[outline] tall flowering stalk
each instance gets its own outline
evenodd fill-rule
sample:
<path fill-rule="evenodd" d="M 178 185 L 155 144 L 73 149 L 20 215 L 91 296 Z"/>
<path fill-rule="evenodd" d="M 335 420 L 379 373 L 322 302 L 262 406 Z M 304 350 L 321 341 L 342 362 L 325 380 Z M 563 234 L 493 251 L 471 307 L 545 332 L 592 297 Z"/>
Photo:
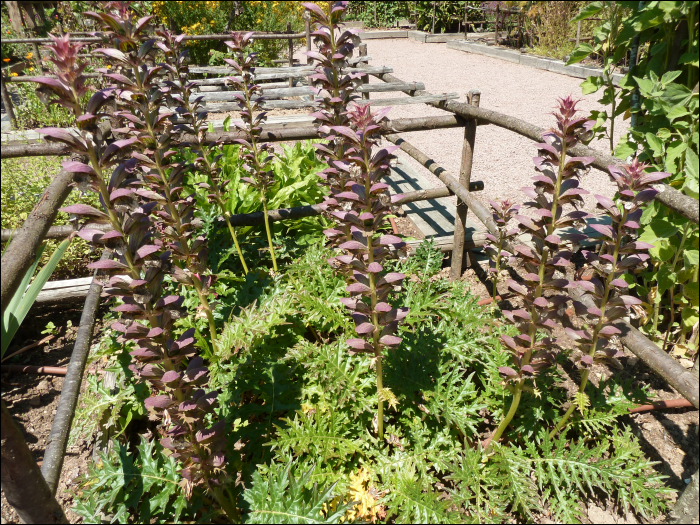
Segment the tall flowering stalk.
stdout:
<path fill-rule="evenodd" d="M 582 194 L 589 193 L 579 187 L 579 172 L 594 161 L 593 157 L 568 157 L 568 151 L 587 135 L 594 121 L 576 117 L 576 102 L 569 97 L 559 100 L 558 111 L 553 113 L 557 121 L 557 127 L 543 133 L 544 143 L 537 144 L 540 156 L 533 158 L 538 174 L 534 177 L 535 187 L 523 188 L 524 193 L 533 200 L 525 203 L 534 217 L 518 214 L 513 218 L 532 235 L 532 246 L 516 245 L 514 255 L 522 261 L 528 273 L 523 276 L 525 285 L 510 279 L 507 286 L 521 298 L 524 308 L 502 313 L 521 331 L 516 338 L 504 335 L 501 339 L 512 353 L 515 367 L 502 367 L 498 370 L 507 380 L 513 382 L 513 399 L 509 409 L 488 443 L 499 439 L 516 413 L 526 383 L 554 362 L 553 347 L 556 343 L 551 337 L 558 311 L 563 309 L 568 297 L 561 291 L 574 285 L 565 278 L 562 271 L 569 263 L 573 252 L 563 244 L 567 240 L 576 243 L 586 237 L 582 234 L 557 235 L 554 230 L 580 222 L 587 214 L 575 208 L 582 203 Z M 564 212 L 564 205 L 573 205 L 573 211 Z M 543 332 L 544 338 L 538 337 Z"/>
<path fill-rule="evenodd" d="M 382 263 L 393 255 L 391 249 L 398 250 L 405 248 L 405 243 L 397 236 L 379 234 L 380 228 L 386 225 L 392 199 L 388 193 L 388 186 L 380 180 L 389 174 L 391 154 L 397 147 L 379 149 L 373 155 L 373 149 L 381 138 L 378 123 L 388 111 L 388 108 L 371 115 L 369 105 L 359 105 L 347 112 L 352 128 L 344 126 L 334 126 L 333 131 L 347 139 L 350 145 L 342 164 L 344 170 L 354 170 L 357 174 L 353 182 L 348 182 L 346 190 L 335 195 L 342 208 L 331 213 L 338 225 L 350 231 L 351 239 L 338 245 L 343 254 L 331 259 L 330 263 L 346 274 L 351 283 L 345 288 L 352 296 L 340 300 L 351 312 L 356 325 L 355 329 L 359 337 L 347 341 L 352 353 L 365 352 L 374 355 L 378 398 L 377 429 L 379 438 L 383 440 L 383 401 L 393 399 L 393 395 L 389 389 L 384 388 L 382 380 L 382 359 L 385 349 L 396 347 L 402 340 L 395 335 L 399 322 L 408 314 L 408 308 L 392 308 L 386 301 L 390 291 L 399 289 L 405 275 L 386 271 Z"/>
<path fill-rule="evenodd" d="M 318 157 L 329 166 L 319 174 L 330 189 L 330 195 L 325 197 L 321 207 L 330 212 L 341 205 L 335 195 L 344 191 L 347 184 L 358 175 L 355 171 L 346 169 L 344 158 L 347 150 L 353 146 L 345 136 L 336 132 L 334 128 L 338 126 L 352 127 L 353 123 L 347 112 L 348 105 L 360 98 L 355 89 L 360 85 L 363 72 L 344 72 L 343 69 L 348 67 L 348 59 L 352 57 L 355 45 L 359 40 L 356 29 L 343 30 L 341 24 L 348 2 L 327 2 L 327 13 L 316 4 L 306 3 L 302 4 L 307 10 L 313 30 L 312 35 L 318 51 L 310 51 L 306 53 L 317 65 L 315 72 L 309 78 L 316 91 L 316 99 L 320 104 L 320 108 L 310 115 L 315 117 L 320 136 L 330 142 L 327 146 L 319 144 L 315 145 Z M 340 242 L 349 237 L 349 230 L 345 230 L 335 241 Z"/>
<path fill-rule="evenodd" d="M 248 140 L 242 139 L 236 140 L 245 148 L 242 157 L 244 161 L 243 167 L 250 176 L 240 179 L 255 187 L 260 193 L 263 206 L 264 220 L 268 242 L 272 260 L 274 273 L 278 272 L 278 268 L 272 238 L 268 215 L 266 190 L 274 184 L 274 173 L 272 169 L 273 149 L 270 143 L 260 142 L 260 135 L 263 129 L 259 126 L 266 121 L 266 112 L 260 112 L 262 99 L 261 94 L 262 90 L 260 86 L 255 84 L 254 75 L 255 70 L 254 65 L 258 53 L 245 54 L 246 48 L 251 44 L 253 32 L 245 33 L 234 33 L 232 40 L 224 43 L 234 52 L 235 60 L 229 59 L 224 59 L 236 72 L 239 76 L 226 78 L 243 94 L 235 95 L 239 102 L 240 112 L 243 124 L 236 126 L 247 134 Z"/>
<path fill-rule="evenodd" d="M 225 192 L 230 180 L 221 180 L 221 170 L 215 148 L 221 143 L 217 141 L 207 141 L 206 136 L 208 127 L 205 114 L 198 111 L 202 106 L 201 99 L 194 91 L 196 84 L 188 79 L 188 54 L 186 50 L 181 50 L 182 35 L 176 36 L 165 30 L 161 30 L 156 33 L 163 38 L 164 42 L 158 42 L 158 47 L 165 53 L 166 63 L 162 66 L 171 73 L 173 80 L 165 83 L 170 87 L 168 97 L 177 105 L 176 110 L 178 117 L 186 123 L 175 127 L 178 131 L 191 133 L 195 140 L 188 145 L 200 155 L 194 160 L 194 168 L 208 177 L 208 183 L 200 183 L 200 186 L 211 192 L 207 197 L 209 201 L 217 204 L 224 218 L 245 274 L 249 271 L 242 252 L 234 227 L 230 223 L 231 212 L 226 208 Z"/>
<path fill-rule="evenodd" d="M 492 305 L 495 306 L 498 293 L 497 287 L 499 282 L 500 272 L 503 268 L 503 264 L 508 261 L 512 257 L 510 253 L 505 250 L 507 244 L 513 240 L 520 230 L 515 227 L 511 228 L 507 228 L 508 224 L 513 217 L 520 210 L 520 205 L 515 204 L 507 198 L 503 200 L 489 201 L 492 211 L 492 217 L 498 228 L 499 232 L 499 237 L 486 233 L 488 241 L 484 246 L 484 251 L 490 259 L 489 272 L 489 276 L 493 284 L 492 299 Z"/>
<path fill-rule="evenodd" d="M 198 222 L 194 219 L 194 197 L 182 195 L 187 165 L 172 161 L 176 152 L 170 148 L 175 133 L 170 119 L 174 114 L 166 108 L 168 88 L 161 84 L 162 66 L 148 67 L 157 48 L 166 48 L 165 44 L 147 37 L 144 30 L 150 25 L 147 16 L 132 24 L 127 13 L 116 17 L 111 14 L 89 12 L 85 14 L 95 19 L 105 27 L 104 37 L 114 47 L 95 50 L 112 62 L 121 73 L 103 73 L 114 82 L 113 92 L 118 104 L 114 116 L 122 121 L 124 127 L 113 130 L 134 139 L 132 157 L 137 160 L 142 182 L 141 194 L 137 194 L 135 189 L 124 189 L 117 197 L 125 199 L 144 198 L 149 190 L 148 198 L 158 203 L 154 218 L 161 240 L 179 264 L 174 269 L 175 279 L 196 291 L 200 304 L 200 309 L 208 321 L 211 339 L 216 340 L 216 328 L 212 310 L 208 300 L 208 291 L 214 277 L 203 275 L 207 268 L 207 251 L 204 236 L 193 236 Z"/>
<path fill-rule="evenodd" d="M 187 495 L 197 486 L 206 487 L 233 521 L 239 517 L 236 508 L 222 492 L 225 460 L 223 449 L 225 445 L 223 421 L 209 425 L 207 421 L 217 406 L 217 393 L 205 391 L 209 371 L 196 353 L 194 330 L 188 330 L 176 339 L 173 333 L 173 322 L 183 316 L 183 298 L 176 295 L 164 296 L 162 286 L 165 275 L 175 272 L 172 257 L 185 262 L 200 261 L 199 251 L 193 258 L 193 247 L 188 246 L 185 232 L 192 228 L 186 202 L 170 184 L 178 184 L 182 168 L 167 162 L 174 152 L 166 148 L 170 141 L 169 127 L 163 121 L 170 115 L 158 112 L 164 96 L 155 81 L 160 68 L 149 68 L 146 62 L 156 43 L 143 35 L 152 17 L 132 20 L 126 4 L 117 4 L 117 13 L 87 14 L 108 25 L 107 32 L 117 47 L 100 50 L 132 78 L 117 72 L 109 77 L 117 84 L 94 93 L 84 110 L 79 102 L 84 88 L 83 64 L 77 63 L 77 54 L 81 46 L 71 43 L 68 35 L 53 38 L 54 44 L 46 47 L 55 54 L 57 79 L 40 78 L 36 81 L 55 95 L 54 101 L 73 109 L 79 123 L 77 135 L 55 128 L 41 130 L 50 139 L 65 143 L 76 153 L 87 158 L 87 163 L 72 161 L 64 162 L 64 169 L 80 174 L 77 183 L 81 189 L 98 192 L 104 212 L 81 203 L 61 209 L 78 220 L 82 217 L 112 225 L 110 232 L 81 229 L 80 236 L 113 249 L 119 258 L 92 263 L 89 267 L 107 270 L 112 274 L 105 288 L 106 294 L 119 296 L 124 303 L 113 309 L 123 316 L 111 326 L 121 334 L 120 341 L 133 343 L 131 354 L 137 363 L 131 368 L 150 384 L 152 395 L 144 402 L 152 418 L 163 421 L 161 444 L 183 463 L 182 474 Z M 110 143 L 103 141 L 97 125 L 102 116 L 101 108 L 112 96 L 124 105 L 118 116 L 131 124 L 117 131 L 129 137 Z"/>
<path fill-rule="evenodd" d="M 597 231 L 603 243 L 602 256 L 590 251 L 582 251 L 594 272 L 594 277 L 576 283 L 586 291 L 586 295 L 595 306 L 589 307 L 578 301 L 573 302 L 577 313 L 587 318 L 589 326 L 581 331 L 566 327 L 567 334 L 576 342 L 583 354 L 579 364 L 582 369 L 580 385 L 575 399 L 551 433 L 553 438 L 565 425 L 577 406 L 582 412 L 589 403 L 585 391 L 591 366 L 598 361 L 621 355 L 620 351 L 609 346 L 611 338 L 621 332 L 610 323 L 625 316 L 632 305 L 641 304 L 642 300 L 624 293 L 629 286 L 622 276 L 645 263 L 649 256 L 646 252 L 654 245 L 635 240 L 644 206 L 659 192 L 650 185 L 671 175 L 661 172 L 645 173 L 648 165 L 640 163 L 635 159 L 631 164 L 623 167 L 608 166 L 609 173 L 617 185 L 619 198 L 616 202 L 604 196 L 596 195 L 597 207 L 611 217 L 612 225 L 590 224 L 591 228 Z"/>

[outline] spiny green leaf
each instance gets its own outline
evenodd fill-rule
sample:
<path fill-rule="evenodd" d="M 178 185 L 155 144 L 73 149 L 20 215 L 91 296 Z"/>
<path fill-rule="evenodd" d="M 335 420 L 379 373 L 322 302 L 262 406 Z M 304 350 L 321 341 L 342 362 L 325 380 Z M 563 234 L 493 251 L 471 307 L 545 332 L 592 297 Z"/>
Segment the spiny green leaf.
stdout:
<path fill-rule="evenodd" d="M 244 491 L 243 498 L 249 507 L 244 515 L 244 523 L 337 523 L 349 507 L 349 504 L 339 504 L 334 511 L 324 510 L 324 505 L 329 504 L 335 497 L 335 483 L 325 488 L 320 488 L 315 485 L 308 489 L 314 469 L 313 467 L 296 478 L 297 471 L 291 461 L 283 468 L 277 463 L 272 463 L 264 477 L 258 470 L 254 473 L 250 487 Z"/>

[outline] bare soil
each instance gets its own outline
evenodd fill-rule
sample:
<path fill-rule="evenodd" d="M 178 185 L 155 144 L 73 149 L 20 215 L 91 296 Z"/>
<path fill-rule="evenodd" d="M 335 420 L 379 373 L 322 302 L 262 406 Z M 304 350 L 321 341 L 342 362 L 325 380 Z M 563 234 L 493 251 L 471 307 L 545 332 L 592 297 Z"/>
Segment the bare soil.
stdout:
<path fill-rule="evenodd" d="M 57 376 L 2 372 L 2 399 L 22 431 L 37 462 L 41 466 L 65 377 Z M 66 367 L 70 361 L 82 311 L 82 303 L 76 306 L 44 308 L 35 307 L 27 317 L 14 339 L 15 343 L 7 350 L 9 354 L 44 337 L 41 332 L 49 321 L 53 322 L 59 330 L 57 336 L 47 344 L 22 353 L 6 362 L 10 364 Z M 74 506 L 74 492 L 77 488 L 78 477 L 87 473 L 87 467 L 91 460 L 92 443 L 81 443 L 67 449 L 57 494 L 57 498 L 71 523 L 79 523 L 83 520 L 70 509 Z M 19 517 L 7 502 L 3 492 L 1 500 L 2 523 L 20 523 Z M 104 324 L 98 320 L 93 333 L 96 340 Z M 98 314 L 99 320 L 106 310 L 103 306 Z M 67 327 L 68 321 L 72 322 L 72 327 Z"/>

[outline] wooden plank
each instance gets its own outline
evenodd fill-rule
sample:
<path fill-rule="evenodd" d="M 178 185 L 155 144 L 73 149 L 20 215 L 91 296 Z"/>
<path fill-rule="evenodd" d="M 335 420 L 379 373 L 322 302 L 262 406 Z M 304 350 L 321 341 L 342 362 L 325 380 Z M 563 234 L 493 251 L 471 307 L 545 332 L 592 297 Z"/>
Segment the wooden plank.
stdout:
<path fill-rule="evenodd" d="M 457 99 L 460 97 L 457 93 L 444 93 L 446 94 L 427 95 L 412 97 L 401 98 L 383 99 L 375 100 L 369 103 L 374 107 L 378 107 L 393 106 L 414 104 L 427 103 L 434 103 Z"/>
<path fill-rule="evenodd" d="M 461 277 L 465 267 L 465 264 L 470 262 L 463 259 L 465 236 L 464 234 L 465 230 L 463 225 L 465 224 L 468 210 L 467 204 L 458 198 L 457 203 L 457 210 L 454 228 L 454 252 L 452 255 L 450 279 L 456 280 Z M 469 187 L 471 176 L 473 156 L 473 151 L 475 143 L 476 123 L 475 119 L 465 123 L 460 172 L 460 177 L 459 181 L 462 186 Z M 470 90 L 466 97 L 470 105 L 478 106 L 480 99 L 480 90 Z"/>
<path fill-rule="evenodd" d="M 296 66 L 272 67 L 256 67 L 255 72 L 262 74 L 267 74 L 288 73 L 292 71 L 296 72 L 306 70 L 307 73 L 315 70 L 316 66 L 312 65 L 294 65 Z M 191 66 L 188 70 L 189 73 L 206 74 L 231 74 L 234 70 L 229 66 Z M 348 65 L 351 66 L 370 60 L 372 56 L 363 56 L 361 57 L 355 57 L 348 59 Z"/>
<path fill-rule="evenodd" d="M 51 304 L 69 301 L 78 301 L 86 297 L 92 282 L 92 277 L 47 282 L 37 297 L 36 303 L 43 304 Z"/>
<path fill-rule="evenodd" d="M 380 92 L 397 92 L 421 90 L 425 89 L 424 83 L 414 82 L 412 83 L 402 83 L 368 84 L 357 87 L 357 91 L 361 93 Z M 316 91 L 309 86 L 272 88 L 266 89 L 263 84 L 264 97 L 269 100 L 285 97 L 298 97 L 311 95 L 315 95 Z M 241 95 L 242 91 L 230 91 L 222 92 L 218 91 L 211 93 L 205 93 L 200 96 L 203 101 L 236 101 L 236 95 Z"/>
<path fill-rule="evenodd" d="M 412 97 L 385 99 L 376 100 L 371 102 L 372 107 L 379 107 L 426 103 L 431 102 L 440 102 L 459 98 L 457 92 L 437 95 L 428 95 L 416 97 Z M 267 100 L 262 102 L 261 106 L 265 109 L 298 109 L 306 107 L 318 107 L 320 102 L 308 100 Z M 224 102 L 208 104 L 199 109 L 197 113 L 211 113 L 233 111 L 237 111 L 240 109 L 238 103 L 232 102 Z"/>
<path fill-rule="evenodd" d="M 304 78 L 313 73 L 315 69 L 310 69 L 306 67 L 298 67 L 290 71 L 271 73 L 262 73 L 254 75 L 254 80 L 258 82 L 268 80 L 275 80 L 291 78 Z M 365 72 L 368 74 L 374 74 L 379 75 L 393 72 L 393 68 L 380 66 L 378 67 L 354 68 L 342 70 L 344 73 L 355 72 Z M 232 75 L 235 71 L 230 70 L 226 71 L 220 71 L 212 74 L 227 75 Z"/>

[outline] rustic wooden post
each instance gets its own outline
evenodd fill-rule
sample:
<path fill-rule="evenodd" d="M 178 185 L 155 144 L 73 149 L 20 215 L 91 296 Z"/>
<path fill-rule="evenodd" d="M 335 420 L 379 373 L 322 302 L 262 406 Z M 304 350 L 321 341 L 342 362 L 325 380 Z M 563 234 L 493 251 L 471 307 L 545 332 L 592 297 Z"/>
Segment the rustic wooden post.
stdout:
<path fill-rule="evenodd" d="M 293 44 L 293 39 L 289 37 L 288 42 L 289 65 L 290 69 L 294 65 L 293 58 L 294 53 Z M 289 87 L 294 87 L 294 78 L 290 76 L 288 83 Z M 287 33 L 292 34 L 291 26 L 291 22 L 287 22 Z"/>
<path fill-rule="evenodd" d="M 577 25 L 576 40 L 576 47 L 578 47 L 580 42 L 580 37 L 581 21 L 578 21 Z"/>
<path fill-rule="evenodd" d="M 433 1 L 432 4 L 433 9 L 432 12 L 432 26 L 431 33 L 434 34 L 435 30 L 435 26 L 436 6 L 436 1 Z"/>
<path fill-rule="evenodd" d="M 37 33 L 36 29 L 38 25 L 35 12 L 31 2 L 22 2 L 22 7 L 24 8 L 25 12 L 24 20 L 26 27 L 30 29 L 30 33 L 35 37 L 39 36 Z M 41 66 L 41 56 L 40 51 L 38 45 L 35 43 L 31 44 L 35 60 L 38 65 Z"/>
<path fill-rule="evenodd" d="M 450 278 L 455 281 L 461 277 L 464 264 L 464 249 L 466 220 L 468 208 L 467 204 L 458 198 L 455 220 L 454 236 Z M 465 123 L 462 154 L 459 183 L 468 190 L 471 179 L 471 173 L 472 169 L 476 127 L 476 119 L 471 119 Z M 467 100 L 470 105 L 479 107 L 480 97 L 480 90 L 470 90 L 467 96 Z"/>
<path fill-rule="evenodd" d="M 498 45 L 499 21 L 499 12 L 500 4 L 499 6 L 497 3 L 495 15 L 496 14 L 495 22 L 494 41 L 494 45 Z"/>
<path fill-rule="evenodd" d="M 465 41 L 467 39 L 468 23 L 468 3 L 469 2 L 465 1 L 464 10 L 464 37 Z"/>
<path fill-rule="evenodd" d="M 15 32 L 19 34 L 21 38 L 24 34 L 21 13 L 17 1 L 6 1 L 5 4 L 6 4 L 11 25 Z"/>
<path fill-rule="evenodd" d="M 359 46 L 359 56 L 367 56 L 367 44 L 362 42 Z M 362 77 L 362 84 L 364 85 L 369 84 L 369 75 L 367 74 Z M 368 92 L 364 93 L 363 91 L 362 96 L 362 100 L 370 100 L 370 93 Z"/>
<path fill-rule="evenodd" d="M 6 86 L 5 79 L 4 75 L 1 75 L 0 77 L 1 87 L 0 85 L 2 99 L 5 109 L 13 127 L 17 130 L 17 124 L 13 106 L 11 98 Z"/>
<path fill-rule="evenodd" d="M 310 17 L 307 11 L 304 11 L 303 18 L 305 22 L 306 44 L 306 51 L 310 52 L 312 48 L 311 26 L 310 21 Z M 311 57 L 307 56 L 306 63 L 308 65 L 312 65 L 313 61 Z"/>
<path fill-rule="evenodd" d="M 2 441 L 1 456 L 1 485 L 8 502 L 16 511 L 23 523 L 68 523 L 65 514 L 50 490 L 40 471 L 35 459 L 28 447 L 25 439 L 2 400 L 1 405 L 1 437 Z"/>

